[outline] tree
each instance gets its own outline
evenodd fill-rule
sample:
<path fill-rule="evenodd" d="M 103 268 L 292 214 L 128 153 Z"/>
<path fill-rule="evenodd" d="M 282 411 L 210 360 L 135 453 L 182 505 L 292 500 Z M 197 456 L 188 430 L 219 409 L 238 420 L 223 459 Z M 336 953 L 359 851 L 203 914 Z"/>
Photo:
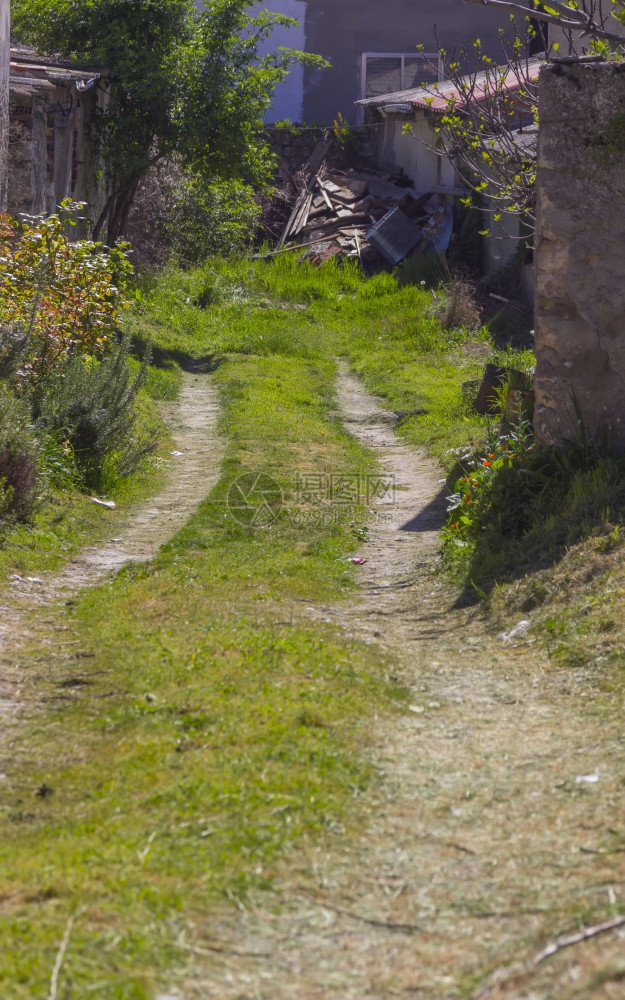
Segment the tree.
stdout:
<path fill-rule="evenodd" d="M 444 154 L 456 161 L 468 185 L 487 198 L 486 206 L 498 219 L 503 211 L 521 215 L 531 231 L 535 210 L 535 170 L 537 127 L 539 122 L 538 91 L 538 73 L 540 62 L 556 56 L 559 50 L 559 43 L 549 44 L 548 28 L 558 27 L 568 41 L 571 51 L 586 52 L 587 48 L 598 57 L 618 57 L 625 40 L 625 29 L 617 30 L 619 23 L 625 25 L 625 0 L 570 0 L 566 3 L 542 3 L 537 0 L 470 0 L 476 2 L 511 9 L 512 38 L 501 33 L 502 57 L 498 62 L 483 53 L 478 39 L 471 49 L 449 54 L 441 49 L 445 77 L 453 86 L 453 93 L 445 99 L 443 110 L 433 117 L 434 128 L 443 142 Z M 433 84 L 431 103 L 435 107 L 438 87 Z M 531 52 L 540 51 L 540 56 L 532 57 Z"/>
<path fill-rule="evenodd" d="M 112 88 L 110 107 L 95 122 L 95 137 L 106 165 L 109 181 L 109 198 L 93 230 L 96 237 L 105 231 L 110 244 L 125 231 L 128 215 L 140 179 L 162 160 L 175 157 L 189 170 L 205 178 L 234 177 L 250 183 L 264 185 L 270 176 L 272 161 L 263 133 L 263 119 L 276 84 L 282 80 L 295 60 L 321 61 L 285 48 L 262 58 L 257 57 L 258 43 L 270 35 L 275 25 L 293 25 L 293 19 L 264 11 L 252 17 L 247 0 L 209 0 L 200 12 L 192 0 L 50 0 L 12 0 L 15 35 L 44 51 L 109 69 Z"/>
<path fill-rule="evenodd" d="M 564 0 L 564 2 L 543 2 L 543 0 L 469 0 L 469 2 L 501 8 L 509 9 L 547 25 L 553 25 L 574 36 L 579 32 L 586 39 L 623 44 L 623 32 L 615 31 L 615 22 L 625 23 L 625 14 L 623 0 Z"/>

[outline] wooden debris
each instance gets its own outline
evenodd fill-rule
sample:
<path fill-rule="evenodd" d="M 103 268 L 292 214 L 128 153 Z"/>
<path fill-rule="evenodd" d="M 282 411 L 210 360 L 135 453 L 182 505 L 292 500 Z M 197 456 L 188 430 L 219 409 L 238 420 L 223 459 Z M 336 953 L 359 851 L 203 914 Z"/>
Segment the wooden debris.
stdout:
<path fill-rule="evenodd" d="M 330 167 L 326 162 L 332 146 L 331 136 L 327 133 L 318 144 L 308 162 L 294 174 L 289 174 L 285 191 L 288 202 L 292 200 L 291 188 L 296 192 L 290 216 L 274 252 L 300 247 L 308 249 L 307 258 L 319 264 L 337 255 L 353 257 L 363 263 L 379 259 L 378 250 L 368 243 L 367 234 L 391 209 L 400 207 L 412 224 L 430 238 L 437 232 L 438 213 L 429 205 L 433 193 L 416 196 L 408 179 L 392 171 Z M 421 241 L 424 249 L 428 244 L 427 239 Z"/>

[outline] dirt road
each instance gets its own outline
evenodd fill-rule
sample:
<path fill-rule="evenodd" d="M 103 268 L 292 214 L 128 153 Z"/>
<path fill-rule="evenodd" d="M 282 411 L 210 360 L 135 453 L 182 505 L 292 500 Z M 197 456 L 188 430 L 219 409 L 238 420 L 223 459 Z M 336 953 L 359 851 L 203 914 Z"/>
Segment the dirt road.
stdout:
<path fill-rule="evenodd" d="M 216 429 L 219 409 L 217 394 L 208 375 L 185 374 L 179 398 L 175 403 L 163 404 L 163 415 L 175 441 L 167 484 L 161 492 L 140 506 L 130 508 L 126 514 L 110 510 L 110 541 L 99 546 L 83 549 L 60 573 L 28 578 L 13 576 L 11 597 L 0 610 L 0 717 L 7 718 L 23 701 L 18 650 L 23 641 L 36 635 L 48 635 L 49 626 L 40 613 L 41 609 L 61 600 L 67 600 L 86 587 L 93 586 L 128 563 L 145 561 L 153 557 L 160 547 L 182 527 L 219 478 L 223 446 Z M 47 640 L 52 649 L 59 637 L 50 636 Z"/>
<path fill-rule="evenodd" d="M 506 644 L 492 634 L 476 609 L 452 609 L 448 587 L 437 571 L 437 532 L 444 516 L 439 475 L 429 459 L 397 441 L 390 418 L 342 364 L 337 392 L 344 419 L 352 434 L 378 452 L 382 468 L 397 484 L 395 502 L 373 526 L 362 549 L 361 598 L 350 605 L 321 612 L 355 635 L 387 647 L 400 658 L 404 681 L 411 687 L 411 706 L 399 723 L 378 725 L 370 755 L 382 778 L 367 799 L 368 825 L 356 836 L 330 835 L 322 846 L 286 858 L 280 871 L 280 897 L 259 896 L 247 910 L 224 922 L 210 945 L 222 951 L 209 975 L 192 960 L 178 984 L 184 998 L 264 998 L 270 1000 L 381 1000 L 397 996 L 435 998 L 466 996 L 520 998 L 612 998 L 625 996 L 625 928 L 615 929 L 576 946 L 558 949 L 554 958 L 534 962 L 545 944 L 591 923 L 615 918 L 625 905 L 625 813 L 622 802 L 625 750 L 620 711 L 582 671 L 556 669 L 530 637 Z"/>

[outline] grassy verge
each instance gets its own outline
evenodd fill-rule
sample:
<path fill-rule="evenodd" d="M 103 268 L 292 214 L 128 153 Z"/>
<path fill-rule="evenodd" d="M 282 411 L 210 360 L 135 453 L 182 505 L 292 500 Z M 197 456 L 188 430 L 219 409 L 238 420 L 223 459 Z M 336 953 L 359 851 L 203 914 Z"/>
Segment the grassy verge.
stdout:
<path fill-rule="evenodd" d="M 142 291 L 140 312 L 131 321 L 136 339 L 157 342 L 157 353 L 177 357 L 187 352 L 198 358 L 233 351 L 268 355 L 274 353 L 312 357 L 317 353 L 346 355 L 369 389 L 382 397 L 390 408 L 402 412 L 398 431 L 413 443 L 426 446 L 449 469 L 456 459 L 451 450 L 484 440 L 486 420 L 473 412 L 462 390 L 462 383 L 480 377 L 486 359 L 499 360 L 496 352 L 488 347 L 486 332 L 463 329 L 444 331 L 438 318 L 442 302 L 417 285 L 400 286 L 396 278 L 386 273 L 367 281 L 356 266 L 329 264 L 318 270 L 288 254 L 271 262 L 214 263 L 185 275 L 175 271 Z"/>
<path fill-rule="evenodd" d="M 79 996 L 91 988 L 104 998 L 152 998 L 157 985 L 166 985 L 166 971 L 186 958 L 182 940 L 201 946 L 207 907 L 225 895 L 236 897 L 255 885 L 271 885 L 271 861 L 293 841 L 351 821 L 355 796 L 371 777 L 359 758 L 373 713 L 391 710 L 400 693 L 387 684 L 379 655 L 309 618 L 305 608 L 340 599 L 352 586 L 347 556 L 358 542 L 349 526 L 308 520 L 303 530 L 292 485 L 293 469 L 369 470 L 370 459 L 333 418 L 332 362 L 281 356 L 228 358 L 216 372 L 231 440 L 221 483 L 192 520 L 150 566 L 125 570 L 112 585 L 91 591 L 55 619 L 58 628 L 70 628 L 78 643 L 51 663 L 48 650 L 33 651 L 47 660 L 44 689 L 52 701 L 50 711 L 36 718 L 16 746 L 1 788 L 2 853 L 4 925 L 0 980 L 15 998 L 43 995 L 67 918 L 78 912 L 64 969 Z M 265 470 L 280 482 L 287 496 L 283 513 L 263 529 L 253 530 L 224 515 L 222 499 L 233 479 L 247 470 Z"/>
<path fill-rule="evenodd" d="M 470 334 L 443 335 L 427 293 L 382 276 L 366 283 L 354 268 L 327 267 L 318 272 L 286 259 L 276 264 L 210 266 L 186 275 L 171 273 L 140 293 L 132 325 L 136 342 L 155 341 L 157 362 L 189 358 L 214 368 L 223 403 L 222 431 L 230 438 L 221 481 L 190 522 L 147 566 L 126 568 L 112 583 L 85 593 L 70 607 L 50 613 L 53 641 L 31 650 L 32 662 L 46 665 L 31 681 L 49 702 L 45 712 L 35 715 L 14 743 L 0 788 L 3 929 L 0 981 L 15 1000 L 44 994 L 68 918 L 75 918 L 61 978 L 80 996 L 93 992 L 107 1000 L 146 1000 L 171 983 L 171 970 L 185 963 L 189 948 L 211 945 L 207 913 L 226 897 L 239 899 L 255 886 L 271 887 L 275 858 L 295 841 L 359 822 L 357 796 L 372 778 L 362 756 L 373 717 L 404 703 L 376 649 L 351 642 L 323 621 L 322 605 L 343 599 L 353 587 L 348 555 L 358 545 L 358 510 L 337 518 L 331 505 L 307 503 L 296 487 L 297 475 L 370 471 L 372 458 L 344 432 L 335 415 L 333 355 L 345 354 L 392 409 L 429 411 L 404 420 L 402 432 L 443 457 L 482 425 L 462 409 L 461 381 L 474 376 L 483 363 L 461 347 Z M 280 513 L 255 529 L 232 518 L 224 501 L 238 476 L 268 473 L 285 496 Z"/>

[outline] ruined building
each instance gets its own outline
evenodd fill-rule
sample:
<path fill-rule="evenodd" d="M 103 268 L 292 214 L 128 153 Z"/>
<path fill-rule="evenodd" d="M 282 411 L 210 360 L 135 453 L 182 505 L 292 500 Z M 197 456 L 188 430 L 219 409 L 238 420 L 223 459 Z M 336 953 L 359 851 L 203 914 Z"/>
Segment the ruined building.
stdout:
<path fill-rule="evenodd" d="M 66 61 L 34 54 L 30 49 L 11 47 L 10 74 L 8 210 L 12 214 L 49 214 L 66 196 L 88 203 L 91 222 L 96 219 L 106 199 L 106 187 L 95 141 L 94 118 L 106 109 L 109 102 L 110 88 L 107 72 L 100 68 L 79 68 Z"/>

